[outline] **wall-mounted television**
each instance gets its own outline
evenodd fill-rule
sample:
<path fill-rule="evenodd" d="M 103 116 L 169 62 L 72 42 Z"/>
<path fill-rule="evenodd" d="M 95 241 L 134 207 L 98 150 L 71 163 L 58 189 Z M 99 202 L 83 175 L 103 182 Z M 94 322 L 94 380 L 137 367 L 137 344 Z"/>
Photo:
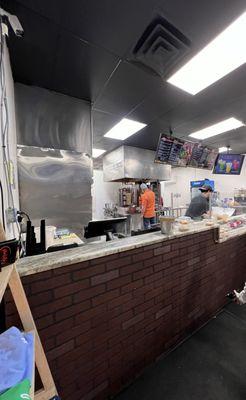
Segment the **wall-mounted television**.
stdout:
<path fill-rule="evenodd" d="M 209 148 L 198 143 L 187 141 L 163 134 L 160 135 L 160 136 L 156 153 L 155 162 L 160 163 L 169 164 L 173 166 L 181 166 L 183 167 L 188 166 L 198 168 L 212 169 L 218 153 L 216 150 Z"/>
<path fill-rule="evenodd" d="M 229 175 L 240 175 L 244 159 L 244 155 L 238 154 L 224 154 L 222 153 L 217 156 L 213 171 L 214 174 Z"/>

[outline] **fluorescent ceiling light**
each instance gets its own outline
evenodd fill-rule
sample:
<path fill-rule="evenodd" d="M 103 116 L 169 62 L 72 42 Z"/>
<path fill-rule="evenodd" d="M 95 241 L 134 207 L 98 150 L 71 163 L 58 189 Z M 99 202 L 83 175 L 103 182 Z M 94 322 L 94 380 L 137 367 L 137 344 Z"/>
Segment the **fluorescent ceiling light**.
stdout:
<path fill-rule="evenodd" d="M 195 132 L 189 135 L 191 137 L 200 140 L 208 139 L 209 138 L 231 130 L 236 129 L 244 125 L 242 122 L 234 118 L 229 118 L 229 119 L 222 121 L 218 123 Z"/>
<path fill-rule="evenodd" d="M 103 136 L 110 138 L 122 140 L 124 140 L 145 127 L 147 125 L 136 121 L 124 118 Z"/>
<path fill-rule="evenodd" d="M 245 12 L 203 49 L 178 71 L 168 79 L 168 82 L 180 88 L 189 93 L 194 95 L 220 79 L 246 62 L 246 49 L 244 43 L 246 35 L 246 12 Z"/>
<path fill-rule="evenodd" d="M 221 147 L 218 149 L 219 153 L 228 152 L 226 151 L 230 151 L 233 149 L 226 147 Z"/>
<path fill-rule="evenodd" d="M 105 153 L 106 150 L 94 148 L 92 150 L 92 157 L 95 158 L 99 157 L 100 156 L 104 153 Z"/>

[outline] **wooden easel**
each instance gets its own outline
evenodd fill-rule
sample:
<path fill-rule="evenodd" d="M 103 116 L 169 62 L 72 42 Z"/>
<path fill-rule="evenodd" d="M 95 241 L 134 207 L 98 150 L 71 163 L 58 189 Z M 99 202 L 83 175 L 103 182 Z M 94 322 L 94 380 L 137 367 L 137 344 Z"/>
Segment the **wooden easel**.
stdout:
<path fill-rule="evenodd" d="M 33 380 L 31 387 L 31 396 L 32 400 L 48 400 L 57 395 L 57 391 L 46 357 L 37 330 L 29 305 L 26 297 L 24 289 L 15 264 L 13 264 L 1 269 L 0 272 L 0 304 L 2 300 L 7 286 L 9 286 L 11 292 L 24 329 L 27 332 L 34 332 L 35 350 L 35 363 L 44 388 L 35 393 L 35 367 L 34 365 Z M 5 240 L 5 234 L 0 222 L 0 241 Z"/>

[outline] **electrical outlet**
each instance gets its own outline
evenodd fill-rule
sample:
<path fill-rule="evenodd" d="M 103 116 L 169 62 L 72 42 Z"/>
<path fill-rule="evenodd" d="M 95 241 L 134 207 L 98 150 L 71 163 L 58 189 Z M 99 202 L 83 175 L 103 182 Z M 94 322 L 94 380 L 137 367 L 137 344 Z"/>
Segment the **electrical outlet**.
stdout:
<path fill-rule="evenodd" d="M 6 220 L 8 224 L 16 222 L 17 216 L 17 210 L 16 208 L 8 207 L 6 210 Z"/>

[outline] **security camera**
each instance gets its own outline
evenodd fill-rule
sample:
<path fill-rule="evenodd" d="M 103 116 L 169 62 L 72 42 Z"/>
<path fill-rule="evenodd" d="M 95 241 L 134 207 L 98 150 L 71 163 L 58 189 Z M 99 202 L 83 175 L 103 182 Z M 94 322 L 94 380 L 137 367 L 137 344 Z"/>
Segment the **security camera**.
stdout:
<path fill-rule="evenodd" d="M 15 33 L 17 37 L 23 37 L 24 33 L 24 30 L 19 20 L 16 15 L 13 15 L 7 12 L 1 8 L 0 9 L 0 15 L 7 18 L 11 27 Z"/>

